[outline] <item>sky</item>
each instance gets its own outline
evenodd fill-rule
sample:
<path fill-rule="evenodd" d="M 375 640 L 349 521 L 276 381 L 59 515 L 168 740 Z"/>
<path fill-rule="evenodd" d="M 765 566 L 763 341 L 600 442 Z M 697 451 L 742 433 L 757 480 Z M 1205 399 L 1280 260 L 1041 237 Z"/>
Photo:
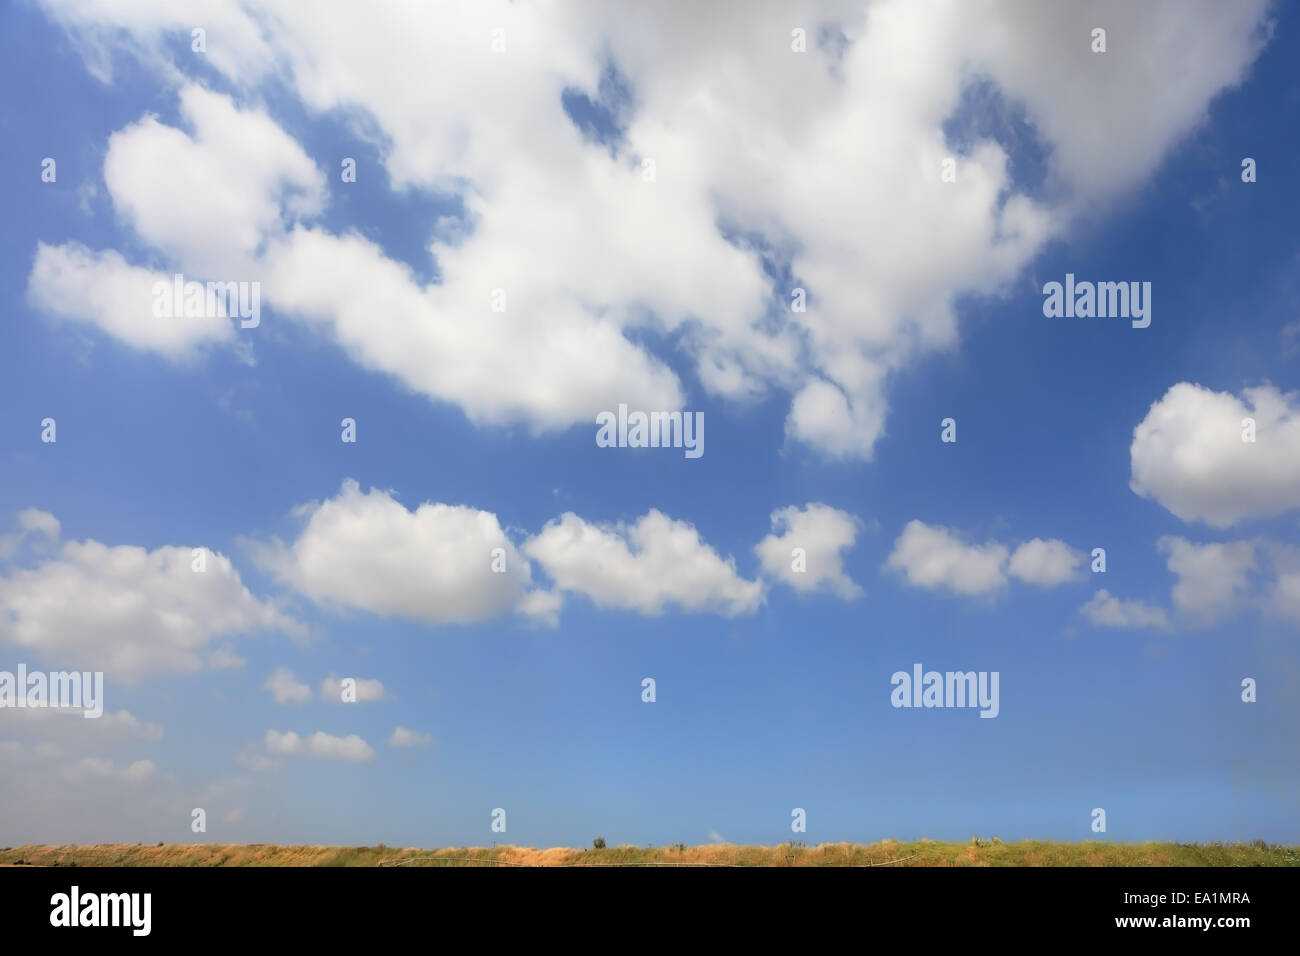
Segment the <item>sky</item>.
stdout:
<path fill-rule="evenodd" d="M 1 5 L 0 293 L 9 330 L 0 360 L 0 670 L 103 672 L 103 714 L 0 706 L 0 843 L 165 842 L 566 846 L 945 839 L 1300 840 L 1300 318 L 1297 9 L 1263 2 L 657 4 L 618 9 L 595 3 L 318 4 L 201 0 L 18 0 Z M 997 706 L 901 706 L 895 677 L 917 668 L 997 677 Z M 1148 318 L 1048 316 L 1046 289 L 1069 281 L 1135 284 Z M 617 443 L 596 424 L 621 407 L 703 420 L 699 450 Z M 166 313 L 174 276 L 256 290 L 258 309 Z"/>

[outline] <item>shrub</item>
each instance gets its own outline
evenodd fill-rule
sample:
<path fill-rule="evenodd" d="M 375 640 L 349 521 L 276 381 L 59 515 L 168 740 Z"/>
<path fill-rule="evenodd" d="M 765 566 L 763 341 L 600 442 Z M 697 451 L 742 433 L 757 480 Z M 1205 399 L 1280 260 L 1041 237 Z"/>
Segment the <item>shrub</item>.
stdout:
<path fill-rule="evenodd" d="M 593 849 L 602 849 L 606 848 L 606 842 L 604 838 L 599 836 L 593 840 Z"/>

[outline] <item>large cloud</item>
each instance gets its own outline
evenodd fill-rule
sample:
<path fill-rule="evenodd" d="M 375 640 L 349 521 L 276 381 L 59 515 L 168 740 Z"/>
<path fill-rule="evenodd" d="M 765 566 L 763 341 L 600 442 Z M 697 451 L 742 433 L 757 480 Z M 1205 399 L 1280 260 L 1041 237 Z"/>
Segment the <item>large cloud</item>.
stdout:
<path fill-rule="evenodd" d="M 109 746 L 138 741 L 157 741 L 163 737 L 163 727 L 157 723 L 141 721 L 127 710 L 105 711 L 99 718 L 85 719 L 81 710 L 69 708 L 4 708 L 0 713 L 0 736 L 30 739 L 60 751 L 92 750 L 100 754 Z"/>
<path fill-rule="evenodd" d="M 174 82 L 194 59 L 174 60 L 175 32 L 192 23 L 212 23 L 210 64 L 240 90 L 256 90 L 274 68 L 309 111 L 344 116 L 379 147 L 393 185 L 448 191 L 461 198 L 467 221 L 451 234 L 428 226 L 442 281 L 426 287 L 369 241 L 302 228 L 270 242 L 265 259 L 268 298 L 338 341 L 358 361 L 485 422 L 521 421 L 537 429 L 565 427 L 623 401 L 651 408 L 678 407 L 686 389 L 645 344 L 641 329 L 678 334 L 707 390 L 738 398 L 777 389 L 792 395 L 786 434 L 834 456 L 869 457 L 885 426 L 888 376 L 921 354 L 955 343 L 958 296 L 1001 291 L 1075 214 L 1140 182 L 1195 125 L 1219 90 L 1238 82 L 1258 51 L 1264 1 L 1055 4 L 886 0 L 868 4 L 658 4 L 629 9 L 584 2 L 552 6 L 491 0 L 433 5 L 378 5 L 359 17 L 351 4 L 317 4 L 308 18 L 283 0 L 238 4 L 140 0 L 124 16 L 113 3 L 45 0 L 45 7 L 105 63 L 106 50 L 123 43 Z M 940 181 L 940 162 L 957 152 L 943 132 L 970 84 L 982 80 L 1023 105 L 1045 148 L 1051 190 L 1032 200 L 1008 174 L 1008 152 L 1023 146 L 977 138 L 959 157 L 956 183 Z M 114 201 L 171 258 L 204 258 L 187 233 L 149 194 L 174 195 L 192 175 L 175 164 L 152 177 L 112 176 Z M 571 123 L 563 108 L 565 92 L 597 92 L 611 62 L 632 93 L 618 112 L 618 142 L 592 142 Z M 266 230 L 280 180 L 251 174 L 226 227 L 235 238 Z M 133 129 L 202 167 L 227 161 L 228 147 L 199 135 L 185 143 L 148 120 Z M 808 293 L 808 312 L 790 312 L 790 283 L 770 281 L 758 251 L 769 252 Z M 314 177 L 274 130 L 256 134 L 309 190 Z M 1108 53 L 1089 52 L 1091 29 L 1109 30 Z M 791 52 L 793 28 L 807 30 L 808 53 Z M 509 295 L 506 313 L 487 309 L 495 287 Z M 644 181 L 642 159 L 654 160 L 656 180 Z"/>
<path fill-rule="evenodd" d="M 468 623 L 534 607 L 526 602 L 532 587 L 530 563 L 516 550 L 494 514 L 463 505 L 423 503 L 411 511 L 384 490 L 362 492 L 357 482 L 348 479 L 334 498 L 300 507 L 297 511 L 306 523 L 298 537 L 287 546 L 277 541 L 255 547 L 257 559 L 292 587 L 320 604 L 354 608 L 436 624 Z M 505 570 L 493 571 L 494 562 Z"/>
<path fill-rule="evenodd" d="M 249 592 L 227 556 L 206 552 L 205 571 L 195 571 L 193 548 L 166 546 L 150 551 L 137 546 L 111 546 L 89 540 L 65 543 L 55 556 L 29 569 L 17 569 L 0 578 L 0 640 L 30 650 L 53 668 L 104 670 L 108 681 L 134 681 L 151 673 L 196 671 L 214 638 L 268 630 L 302 633 L 302 626 Z"/>
<path fill-rule="evenodd" d="M 31 747 L 14 740 L 0 740 L 0 808 L 0 845 L 124 843 L 176 841 L 178 832 L 189 835 L 192 808 L 206 808 L 211 836 L 218 831 L 228 839 L 240 839 L 227 828 L 211 829 L 213 821 L 234 819 L 245 796 L 243 778 L 225 778 L 202 785 L 185 784 L 151 759 L 132 756 L 108 758 L 101 753 L 74 757 L 44 743 Z M 85 730 L 88 742 L 104 731 Z M 101 722 L 77 719 L 75 723 L 90 725 Z"/>
<path fill-rule="evenodd" d="M 1244 389 L 1243 399 L 1184 381 L 1170 388 L 1151 408 L 1135 430 L 1130 451 L 1133 492 L 1156 501 L 1184 521 L 1202 521 L 1214 527 L 1225 528 L 1243 519 L 1274 516 L 1300 507 L 1300 406 L 1294 393 L 1284 394 L 1271 385 Z M 1255 441 L 1243 441 L 1243 419 L 1255 420 Z"/>
<path fill-rule="evenodd" d="M 229 98 L 190 84 L 179 92 L 181 119 L 194 130 L 192 134 L 164 125 L 150 115 L 110 137 L 104 167 L 104 178 L 116 210 L 153 247 L 166 250 L 180 270 L 213 279 L 252 280 L 257 250 L 268 236 L 282 231 L 282 220 L 309 217 L 322 209 L 325 196 L 323 175 L 299 145 L 260 110 L 238 110 Z"/>
<path fill-rule="evenodd" d="M 116 250 L 93 251 L 78 243 L 72 242 L 57 246 L 39 243 L 28 285 L 28 300 L 38 309 L 62 321 L 77 325 L 90 325 L 137 349 L 152 351 L 172 360 L 193 360 L 204 348 L 234 343 L 233 319 L 217 315 L 205 317 L 158 317 L 153 314 L 155 282 L 172 283 L 173 275 L 131 265 Z"/>

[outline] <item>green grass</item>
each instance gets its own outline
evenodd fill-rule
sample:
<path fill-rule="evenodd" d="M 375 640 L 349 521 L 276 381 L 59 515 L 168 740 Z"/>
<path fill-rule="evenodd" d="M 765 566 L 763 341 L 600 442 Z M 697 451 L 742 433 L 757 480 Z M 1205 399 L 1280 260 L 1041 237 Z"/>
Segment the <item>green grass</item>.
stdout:
<path fill-rule="evenodd" d="M 540 849 L 510 846 L 426 849 L 385 847 L 347 847 L 216 844 L 51 846 L 37 845 L 0 849 L 0 865 L 81 866 L 474 866 L 489 865 L 578 866 L 607 865 L 828 866 L 1300 866 L 1300 848 L 1256 843 L 1206 844 L 1021 841 L 1016 843 L 977 839 L 967 843 L 886 841 L 868 845 L 840 843 L 806 847 L 794 842 L 771 847 L 721 844 L 643 848 L 627 845 L 588 850 L 564 848 Z"/>

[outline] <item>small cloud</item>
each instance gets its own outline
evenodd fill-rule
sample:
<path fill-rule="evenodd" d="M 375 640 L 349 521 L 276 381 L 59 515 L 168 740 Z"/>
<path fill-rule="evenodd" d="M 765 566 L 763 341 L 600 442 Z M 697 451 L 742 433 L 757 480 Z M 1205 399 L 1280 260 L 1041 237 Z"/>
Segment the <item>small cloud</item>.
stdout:
<path fill-rule="evenodd" d="M 243 751 L 236 755 L 236 761 L 243 766 L 255 772 L 271 772 L 279 770 L 282 762 L 259 752 L 251 751 Z"/>
<path fill-rule="evenodd" d="M 208 666 L 216 670 L 229 669 L 238 669 L 245 666 L 246 660 L 238 656 L 229 645 L 213 651 L 209 656 L 208 661 Z"/>
<path fill-rule="evenodd" d="M 1168 625 L 1166 612 L 1162 608 L 1137 600 L 1121 600 L 1102 588 L 1085 604 L 1080 608 L 1080 612 L 1095 626 L 1128 629 L 1166 629 Z"/>
<path fill-rule="evenodd" d="M 388 740 L 389 746 L 397 748 L 411 748 L 426 747 L 432 744 L 433 740 L 431 735 L 407 729 L 398 725 Z"/>
<path fill-rule="evenodd" d="M 36 508 L 29 508 L 17 513 L 18 532 L 0 537 L 0 559 L 10 559 L 16 554 L 23 542 L 35 536 L 40 536 L 48 543 L 57 542 L 61 532 L 60 522 L 53 514 Z"/>
<path fill-rule="evenodd" d="M 1023 581 L 1042 587 L 1053 587 L 1077 579 L 1085 556 L 1059 539 L 1046 540 L 1036 537 L 1019 545 L 1011 555 L 1008 570 L 1011 575 Z"/>
<path fill-rule="evenodd" d="M 342 738 L 319 731 L 308 737 L 302 737 L 293 731 L 283 733 L 268 729 L 265 739 L 266 749 L 272 753 L 295 756 L 303 755 L 357 762 L 369 761 L 374 758 L 375 752 L 360 736 L 353 734 Z"/>
<path fill-rule="evenodd" d="M 338 678 L 332 674 L 321 682 L 319 690 L 321 699 L 332 702 L 339 703 L 344 702 L 343 689 L 343 680 L 347 679 L 355 682 L 355 702 L 370 702 L 382 700 L 385 696 L 385 689 L 383 683 L 377 679 L 355 678 Z"/>
<path fill-rule="evenodd" d="M 270 691 L 276 703 L 305 703 L 311 699 L 311 689 L 307 684 L 297 681 L 292 672 L 285 668 L 277 668 L 263 686 Z"/>

